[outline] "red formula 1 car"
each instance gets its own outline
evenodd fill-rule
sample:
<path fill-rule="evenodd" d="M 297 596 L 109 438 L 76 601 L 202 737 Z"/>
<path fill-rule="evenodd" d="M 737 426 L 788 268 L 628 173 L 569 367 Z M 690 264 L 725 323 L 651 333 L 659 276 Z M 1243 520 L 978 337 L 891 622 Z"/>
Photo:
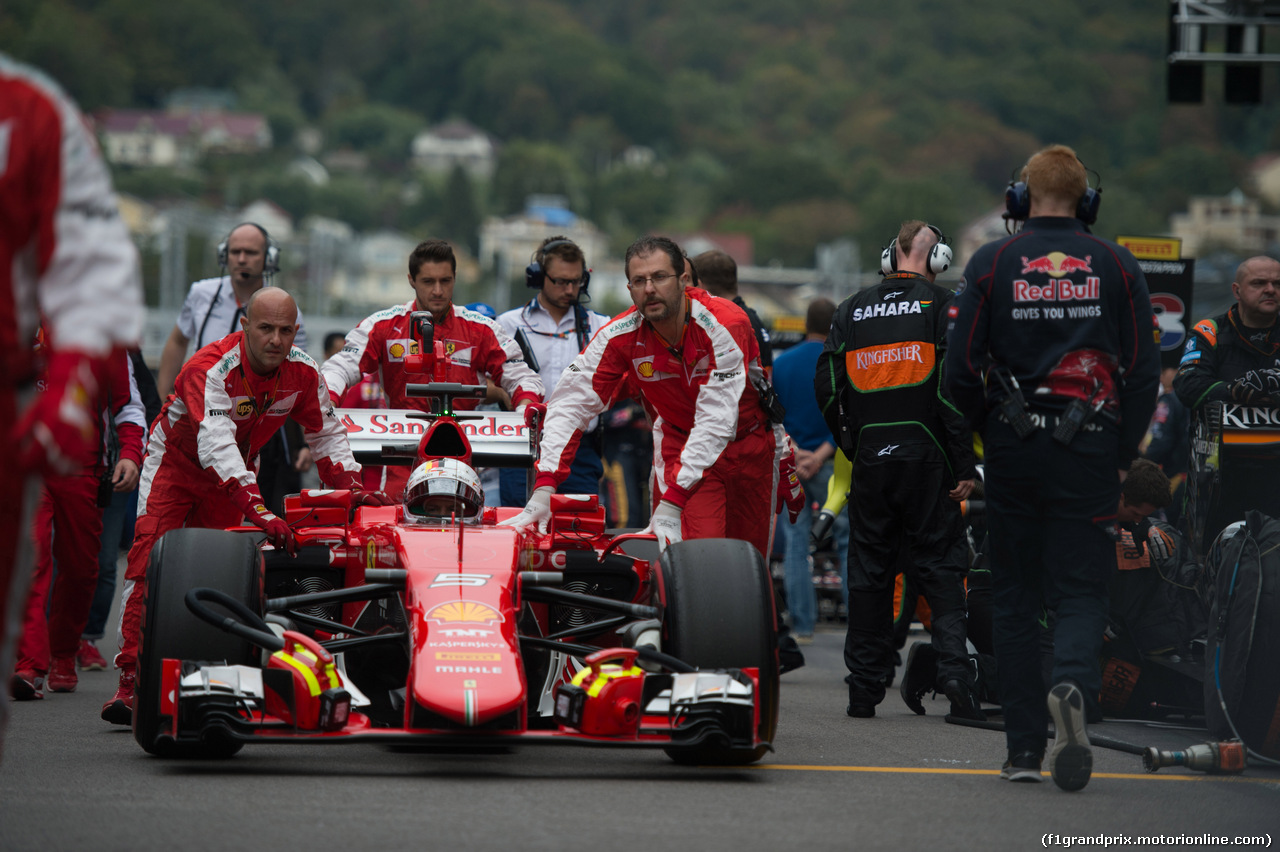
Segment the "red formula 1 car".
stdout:
<path fill-rule="evenodd" d="M 159 542 L 151 558 L 134 715 L 134 736 L 149 754 L 183 756 L 229 756 L 252 742 L 379 742 L 461 744 L 564 742 L 660 747 L 678 762 L 743 764 L 758 760 L 771 746 L 778 714 L 779 678 L 772 590 L 764 562 L 752 546 L 737 540 L 695 540 L 672 545 L 659 558 L 652 535 L 608 532 L 596 497 L 554 496 L 548 533 L 522 532 L 498 524 L 520 509 L 485 508 L 473 517 L 418 517 L 402 506 L 351 508 L 345 491 L 313 491 L 287 497 L 287 518 L 301 546 L 296 558 L 263 544 L 255 530 L 176 529 Z M 357 459 L 386 462 L 411 454 L 420 465 L 451 459 L 479 466 L 532 465 L 538 427 L 509 412 L 451 414 L 450 396 L 483 394 L 484 388 L 437 384 L 416 385 L 412 392 L 439 398 L 436 414 L 376 410 L 343 412 Z"/>

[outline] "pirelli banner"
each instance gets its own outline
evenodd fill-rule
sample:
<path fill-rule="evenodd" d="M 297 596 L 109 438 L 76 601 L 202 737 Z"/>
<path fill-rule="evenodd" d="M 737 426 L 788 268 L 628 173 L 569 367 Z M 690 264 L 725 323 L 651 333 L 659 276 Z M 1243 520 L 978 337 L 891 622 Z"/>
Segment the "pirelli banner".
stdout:
<path fill-rule="evenodd" d="M 1190 329 L 1199 318 L 1188 315 L 1192 307 L 1194 259 L 1181 259 L 1181 240 L 1177 238 L 1118 236 L 1116 241 L 1130 250 L 1138 260 L 1148 284 L 1152 306 L 1160 326 L 1161 335 L 1160 346 L 1162 367 L 1177 367 Z"/>

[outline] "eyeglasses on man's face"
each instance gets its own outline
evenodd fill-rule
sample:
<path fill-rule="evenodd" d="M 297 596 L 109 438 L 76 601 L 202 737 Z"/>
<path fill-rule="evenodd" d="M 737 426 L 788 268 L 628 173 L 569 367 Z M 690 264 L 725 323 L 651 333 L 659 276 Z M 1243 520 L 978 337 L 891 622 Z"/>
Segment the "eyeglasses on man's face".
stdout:
<path fill-rule="evenodd" d="M 564 287 L 568 288 L 581 286 L 583 280 L 581 277 L 575 278 L 558 278 L 546 277 L 545 281 L 555 286 Z"/>
<path fill-rule="evenodd" d="M 628 282 L 628 286 L 634 290 L 639 290 L 644 288 L 649 282 L 653 283 L 655 287 L 660 287 L 670 280 L 678 276 L 673 273 L 661 272 L 650 276 L 638 276 L 631 278 Z"/>

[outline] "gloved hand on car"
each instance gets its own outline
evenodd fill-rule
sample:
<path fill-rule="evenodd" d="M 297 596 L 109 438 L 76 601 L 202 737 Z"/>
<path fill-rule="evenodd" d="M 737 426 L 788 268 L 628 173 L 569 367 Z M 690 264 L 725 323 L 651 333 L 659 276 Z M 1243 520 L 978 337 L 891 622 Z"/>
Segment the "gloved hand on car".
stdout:
<path fill-rule="evenodd" d="M 233 503 L 250 522 L 266 532 L 268 541 L 277 549 L 284 550 L 291 556 L 297 556 L 298 545 L 292 530 L 285 520 L 276 515 L 267 508 L 256 484 L 234 491 L 231 496 Z"/>
<path fill-rule="evenodd" d="M 514 527 L 517 531 L 527 531 L 536 527 L 538 533 L 544 534 L 547 532 L 551 515 L 550 502 L 554 489 L 549 486 L 543 486 L 535 489 L 523 511 L 499 525 Z"/>

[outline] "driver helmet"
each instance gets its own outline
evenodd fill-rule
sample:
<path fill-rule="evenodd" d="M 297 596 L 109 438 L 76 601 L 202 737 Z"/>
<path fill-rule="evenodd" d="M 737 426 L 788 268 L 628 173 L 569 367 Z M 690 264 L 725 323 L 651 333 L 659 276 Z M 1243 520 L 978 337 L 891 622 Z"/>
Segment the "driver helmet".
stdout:
<path fill-rule="evenodd" d="M 427 461 L 416 468 L 409 477 L 404 493 L 404 506 L 407 519 L 449 519 L 456 516 L 465 519 L 478 517 L 484 506 L 484 494 L 478 475 L 470 466 L 456 459 L 447 458 Z"/>

